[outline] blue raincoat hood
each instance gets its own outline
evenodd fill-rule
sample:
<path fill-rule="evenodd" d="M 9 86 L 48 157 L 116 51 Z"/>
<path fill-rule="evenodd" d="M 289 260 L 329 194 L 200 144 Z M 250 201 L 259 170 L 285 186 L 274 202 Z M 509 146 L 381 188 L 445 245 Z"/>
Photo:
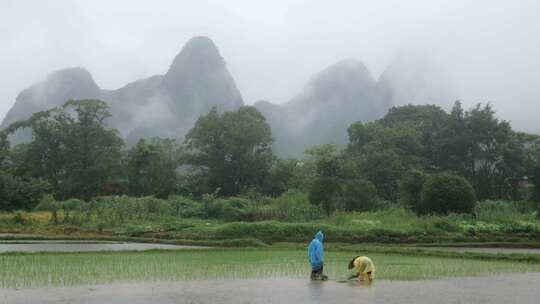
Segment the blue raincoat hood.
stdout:
<path fill-rule="evenodd" d="M 308 256 L 312 269 L 315 270 L 319 269 L 323 266 L 324 260 L 324 250 L 323 245 L 324 235 L 322 231 L 318 231 L 308 247 Z"/>
<path fill-rule="evenodd" d="M 322 243 L 324 239 L 324 235 L 322 231 L 318 231 L 315 235 L 315 239 L 319 240 Z"/>

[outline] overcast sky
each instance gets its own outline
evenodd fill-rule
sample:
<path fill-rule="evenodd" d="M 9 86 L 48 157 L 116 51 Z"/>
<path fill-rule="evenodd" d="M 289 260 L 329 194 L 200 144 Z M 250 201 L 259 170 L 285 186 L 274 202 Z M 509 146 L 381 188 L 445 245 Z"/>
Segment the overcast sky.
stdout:
<path fill-rule="evenodd" d="M 53 1 L 0 0 L 0 119 L 8 111 L 20 91 L 57 69 L 80 65 L 91 72 L 100 87 L 112 90 L 134 80 L 166 72 L 172 60 L 189 38 L 199 35 L 209 36 L 217 44 L 247 104 L 263 99 L 280 103 L 292 98 L 316 72 L 341 59 L 354 58 L 363 61 L 376 78 L 402 49 L 419 50 L 438 64 L 455 85 L 456 95 L 467 104 L 491 101 L 502 118 L 509 120 L 519 129 L 540 132 L 540 1 L 532 0 L 474 0 L 407 0 L 368 1 L 358 0 L 281 0 L 259 1 L 248 0 L 140 1 L 131 0 Z"/>

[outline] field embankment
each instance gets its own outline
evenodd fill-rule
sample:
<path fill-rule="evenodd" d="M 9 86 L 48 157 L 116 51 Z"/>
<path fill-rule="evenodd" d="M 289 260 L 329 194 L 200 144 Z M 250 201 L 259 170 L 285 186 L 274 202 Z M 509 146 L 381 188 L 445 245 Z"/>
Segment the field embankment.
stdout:
<path fill-rule="evenodd" d="M 540 243 L 540 221 L 532 214 L 506 211 L 496 214 L 487 210 L 475 215 L 433 215 L 419 216 L 403 208 L 391 208 L 373 212 L 351 213 L 338 212 L 329 217 L 303 218 L 274 218 L 253 220 L 248 217 L 240 220 L 222 220 L 207 218 L 172 216 L 169 209 L 163 210 L 151 200 L 154 205 L 145 206 L 139 202 L 136 210 L 132 210 L 128 204 L 121 207 L 109 206 L 107 210 L 102 210 L 97 206 L 84 206 L 85 209 L 51 212 L 47 211 L 37 212 L 0 214 L 0 239 L 84 239 L 147 242 L 158 242 L 191 245 L 202 245 L 232 247 L 239 246 L 261 246 L 278 242 L 297 242 L 304 243 L 310 240 L 316 231 L 323 230 L 329 242 L 355 243 L 445 244 L 466 243 L 483 243 L 492 245 L 538 247 Z"/>

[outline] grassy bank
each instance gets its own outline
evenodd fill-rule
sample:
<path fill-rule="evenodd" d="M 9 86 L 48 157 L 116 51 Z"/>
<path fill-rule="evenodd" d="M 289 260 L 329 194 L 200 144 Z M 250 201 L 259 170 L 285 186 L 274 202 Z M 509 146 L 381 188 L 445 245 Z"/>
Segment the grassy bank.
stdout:
<path fill-rule="evenodd" d="M 50 237 L 61 236 L 99 238 L 169 240 L 181 240 L 201 245 L 226 246 L 242 245 L 240 240 L 249 239 L 246 245 L 252 246 L 263 243 L 270 244 L 277 242 L 308 242 L 317 230 L 324 230 L 328 241 L 353 243 L 366 242 L 389 243 L 434 243 L 477 242 L 520 243 L 527 242 L 538 243 L 540 239 L 540 222 L 531 214 L 504 212 L 496 214 L 485 212 L 475 215 L 420 216 L 399 207 L 380 211 L 357 213 L 337 213 L 330 217 L 294 222 L 283 220 L 245 221 L 230 221 L 196 218 L 186 218 L 154 213 L 150 211 L 130 214 L 127 210 L 125 214 L 116 209 L 107 214 L 110 218 L 106 220 L 88 212 L 72 211 L 68 214 L 61 210 L 54 215 L 50 212 L 12 213 L 0 215 L 0 234 L 29 234 Z"/>
<path fill-rule="evenodd" d="M 0 255 L 0 283 L 3 288 L 53 285 L 101 284 L 112 282 L 133 282 L 138 281 L 220 279 L 280 277 L 306 278 L 309 274 L 309 266 L 306 260 L 305 250 L 285 249 L 274 248 L 270 249 L 227 250 L 223 249 L 201 250 L 125 252 L 77 253 L 7 254 Z M 489 260 L 482 260 L 465 258 L 409 255 L 374 252 L 369 254 L 377 265 L 377 279 L 406 280 L 430 279 L 444 277 L 472 276 L 520 272 L 540 272 L 540 262 L 523 262 L 497 259 Z M 325 271 L 335 280 L 343 279 L 347 274 L 346 266 L 350 258 L 356 253 L 338 250 L 328 250 L 326 257 Z"/>

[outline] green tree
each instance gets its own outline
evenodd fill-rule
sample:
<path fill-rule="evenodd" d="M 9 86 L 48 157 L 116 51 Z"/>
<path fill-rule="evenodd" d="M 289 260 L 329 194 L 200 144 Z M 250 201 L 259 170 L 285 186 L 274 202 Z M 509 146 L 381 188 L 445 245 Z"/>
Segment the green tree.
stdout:
<path fill-rule="evenodd" d="M 358 153 L 362 154 L 368 150 L 387 150 L 391 149 L 401 156 L 404 163 L 410 164 L 414 164 L 418 163 L 418 159 L 422 157 L 423 149 L 420 132 L 414 127 L 407 123 L 396 124 L 388 127 L 383 124 L 379 121 L 366 124 L 361 122 L 357 122 L 351 125 L 348 130 L 349 136 L 349 144 L 346 150 L 350 153 Z"/>
<path fill-rule="evenodd" d="M 77 101 L 71 100 L 64 105 L 63 114 L 67 117 L 62 129 L 67 135 L 64 143 L 66 150 L 65 156 L 69 163 L 64 187 L 68 189 L 67 196 L 88 200 L 97 195 L 104 193 L 105 187 L 111 183 L 115 183 L 121 171 L 121 150 L 124 145 L 123 140 L 115 129 L 106 129 L 104 122 L 111 115 L 105 102 L 97 100 L 81 100 Z M 75 111 L 72 115 L 70 110 Z"/>
<path fill-rule="evenodd" d="M 423 148 L 421 140 L 421 134 L 419 130 L 409 124 L 396 122 L 387 126 L 380 121 L 365 124 L 358 122 L 351 125 L 348 130 L 350 139 L 346 152 L 344 171 L 351 172 L 350 167 L 353 167 L 353 177 L 364 177 L 374 184 L 377 189 L 380 196 L 387 200 L 395 202 L 398 197 L 398 183 L 407 168 L 420 166 L 423 162 Z"/>
<path fill-rule="evenodd" d="M 426 213 L 422 210 L 421 199 L 421 194 L 422 188 L 428 176 L 423 172 L 417 169 L 411 169 L 406 172 L 400 182 L 399 187 L 399 191 L 400 201 L 409 206 L 417 213 Z"/>
<path fill-rule="evenodd" d="M 380 121 L 385 127 L 399 127 L 403 125 L 416 129 L 420 134 L 419 138 L 422 146 L 422 153 L 423 163 L 427 168 L 436 169 L 439 167 L 439 152 L 438 140 L 441 134 L 448 124 L 449 116 L 443 109 L 435 105 L 406 105 L 404 106 L 391 108 L 387 114 Z"/>
<path fill-rule="evenodd" d="M 178 159 L 174 146 L 174 140 L 154 138 L 148 143 L 143 138 L 128 152 L 127 165 L 128 191 L 131 195 L 140 196 L 145 196 L 154 195 L 158 197 L 165 198 L 174 193 L 177 187 L 177 176 L 176 172 Z"/>
<path fill-rule="evenodd" d="M 328 216 L 332 214 L 337 208 L 339 201 L 341 197 L 341 186 L 339 181 L 337 178 L 328 176 L 321 176 L 316 179 L 309 193 L 309 199 L 310 203 L 321 208 L 325 211 Z"/>
<path fill-rule="evenodd" d="M 299 162 L 295 159 L 290 159 L 284 160 L 278 159 L 272 167 L 263 185 L 263 192 L 271 196 L 276 197 L 294 188 L 298 188 L 299 184 L 295 178 L 295 171 Z"/>
<path fill-rule="evenodd" d="M 245 106 L 233 112 L 226 112 L 220 115 L 214 107 L 207 115 L 200 117 L 186 136 L 185 143 L 185 154 L 183 158 L 183 163 L 190 165 L 207 178 L 210 189 L 220 189 L 219 194 L 227 196 L 235 195 L 250 187 L 260 188 L 268 175 L 272 164 L 275 158 L 270 147 L 273 141 L 270 127 L 262 114 L 253 107 Z"/>
<path fill-rule="evenodd" d="M 398 190 L 398 182 L 407 170 L 414 168 L 430 173 L 443 171 L 452 172 L 466 178 L 473 186 L 480 199 L 522 199 L 523 191 L 519 191 L 523 180 L 530 173 L 532 148 L 537 145 L 538 136 L 513 131 L 509 123 L 498 119 L 490 104 L 479 104 L 466 111 L 458 100 L 448 115 L 438 106 L 418 106 L 410 105 L 392 108 L 385 117 L 377 121 L 368 123 L 356 122 L 349 127 L 349 144 L 346 151 L 341 170 L 350 178 L 363 177 L 372 182 L 376 187 L 380 196 L 391 201 L 396 201 Z"/>
<path fill-rule="evenodd" d="M 344 184 L 342 194 L 343 203 L 345 210 L 350 211 L 371 211 L 376 210 L 379 206 L 379 198 L 377 194 L 377 190 L 375 186 L 370 181 L 363 179 L 359 178 L 354 180 L 346 181 Z"/>
<path fill-rule="evenodd" d="M 4 171 L 0 171 L 0 210 L 8 211 L 19 210 L 30 210 L 37 205 L 42 197 L 49 189 L 49 185 L 45 182 L 41 180 L 32 178 L 26 179 L 21 178 Z"/>
<path fill-rule="evenodd" d="M 396 202 L 398 197 L 399 180 L 405 171 L 406 167 L 398 154 L 393 150 L 374 150 L 376 149 L 365 152 L 367 153 L 361 158 L 358 164 L 360 170 L 367 179 L 373 183 L 376 187 L 380 196 L 392 202 Z"/>
<path fill-rule="evenodd" d="M 465 112 L 460 101 L 456 101 L 450 112 L 448 122 L 446 126 L 441 133 L 440 137 L 437 142 L 439 153 L 439 165 L 444 169 L 460 173 L 460 174 L 465 175 L 469 163 L 468 159 L 469 155 L 468 149 L 471 142 L 470 137 L 470 132 L 467 127 L 466 122 Z"/>
<path fill-rule="evenodd" d="M 12 161 L 13 154 L 8 147 L 10 146 L 6 132 L 0 132 L 0 210 L 6 211 L 21 210 L 28 210 L 32 209 L 49 189 L 49 185 L 45 182 L 43 180 L 31 178 L 24 178 L 13 175 L 13 159 Z"/>
<path fill-rule="evenodd" d="M 429 176 L 422 187 L 421 196 L 421 207 L 417 209 L 423 214 L 434 213 L 438 214 L 459 213 L 471 213 L 475 207 L 476 198 L 474 190 L 468 181 L 462 177 L 445 173 L 440 173 Z"/>
<path fill-rule="evenodd" d="M 33 114 L 29 119 L 17 122 L 8 127 L 8 132 L 13 132 L 21 128 L 30 128 L 32 132 L 32 142 L 15 148 L 15 171 L 17 175 L 44 179 L 50 183 L 56 196 L 61 199 L 75 197 L 88 200 L 97 195 L 106 193 L 106 188 L 112 184 L 117 183 L 121 173 L 121 150 L 124 144 L 116 130 L 106 128 L 104 122 L 110 115 L 107 104 L 99 100 L 70 100 L 61 107 Z"/>
<path fill-rule="evenodd" d="M 478 104 L 468 111 L 464 111 L 460 103 L 456 102 L 450 114 L 447 126 L 442 133 L 438 143 L 440 152 L 441 168 L 455 172 L 467 178 L 475 189 L 480 199 L 492 199 L 497 198 L 509 199 L 516 196 L 515 189 L 526 173 L 525 163 L 527 158 L 526 149 L 529 140 L 527 136 L 514 132 L 508 122 L 502 121 L 495 117 L 495 112 L 490 104 Z"/>
<path fill-rule="evenodd" d="M 507 141 L 499 148 L 500 152 L 499 160 L 494 163 L 494 168 L 489 178 L 492 178 L 492 191 L 491 195 L 497 198 L 517 200 L 527 199 L 527 197 L 523 197 L 523 191 L 520 190 L 527 176 L 529 176 L 530 168 L 534 168 L 534 155 L 537 153 L 540 142 L 539 137 L 535 135 L 512 131 L 509 136 Z"/>
<path fill-rule="evenodd" d="M 530 174 L 532 183 L 534 188 L 533 198 L 536 202 L 537 206 L 537 217 L 540 218 L 540 153 L 536 153 L 534 161 L 536 162 L 531 166 L 532 169 Z M 540 149 L 536 151 L 540 152 Z"/>
<path fill-rule="evenodd" d="M 324 145 L 315 146 L 305 151 L 307 157 L 304 165 L 307 170 L 304 171 L 306 179 L 309 179 L 309 200 L 311 204 L 318 206 L 324 210 L 329 215 L 337 209 L 340 202 L 342 189 L 341 185 L 342 171 L 342 167 L 341 163 L 342 159 L 341 154 L 336 145 L 330 144 L 322 144 Z"/>
<path fill-rule="evenodd" d="M 7 136 L 7 134 L 1 131 L 0 132 L 0 170 L 4 170 L 6 160 L 8 156 L 9 152 L 10 145 Z"/>
<path fill-rule="evenodd" d="M 320 176 L 338 177 L 341 173 L 341 154 L 337 146 L 333 144 L 322 144 L 311 148 L 306 150 L 305 153 L 307 157 L 306 161 L 313 171 L 314 174 Z"/>

